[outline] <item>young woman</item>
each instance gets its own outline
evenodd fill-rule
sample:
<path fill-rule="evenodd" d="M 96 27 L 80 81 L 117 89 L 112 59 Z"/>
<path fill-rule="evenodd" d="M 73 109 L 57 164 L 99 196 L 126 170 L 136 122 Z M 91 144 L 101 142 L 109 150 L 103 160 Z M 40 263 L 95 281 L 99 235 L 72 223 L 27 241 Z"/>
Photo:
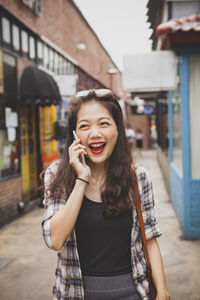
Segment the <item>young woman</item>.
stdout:
<path fill-rule="evenodd" d="M 134 167 L 127 145 L 122 113 L 118 102 L 109 90 L 90 90 L 79 92 L 71 102 L 69 111 L 68 128 L 65 150 L 61 159 L 55 162 L 46 170 L 44 179 L 45 189 L 45 196 L 44 200 L 45 214 L 42 224 L 44 239 L 48 247 L 59 251 L 56 272 L 56 280 L 53 290 L 54 299 L 99 300 L 127 300 L 150 299 L 147 277 L 147 267 L 145 261 L 134 198 L 135 186 L 138 181 L 146 236 L 148 241 L 148 247 L 154 280 L 157 290 L 157 300 L 169 300 L 163 268 L 162 259 L 156 237 L 161 236 L 154 214 L 154 203 L 152 185 L 144 169 Z M 74 140 L 72 131 L 75 131 L 78 139 Z"/>

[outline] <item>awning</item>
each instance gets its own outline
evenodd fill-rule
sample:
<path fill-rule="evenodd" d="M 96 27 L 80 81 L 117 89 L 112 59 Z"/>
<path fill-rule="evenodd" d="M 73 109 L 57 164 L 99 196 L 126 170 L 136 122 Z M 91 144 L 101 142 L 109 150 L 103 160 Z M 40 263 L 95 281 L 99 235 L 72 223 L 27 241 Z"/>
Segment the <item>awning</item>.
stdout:
<path fill-rule="evenodd" d="M 56 104 L 60 102 L 60 95 L 58 87 L 54 79 L 47 73 L 33 66 L 29 66 L 24 69 L 24 70 L 21 77 L 20 88 L 20 97 L 22 102 L 26 102 L 29 101 L 44 104 Z"/>

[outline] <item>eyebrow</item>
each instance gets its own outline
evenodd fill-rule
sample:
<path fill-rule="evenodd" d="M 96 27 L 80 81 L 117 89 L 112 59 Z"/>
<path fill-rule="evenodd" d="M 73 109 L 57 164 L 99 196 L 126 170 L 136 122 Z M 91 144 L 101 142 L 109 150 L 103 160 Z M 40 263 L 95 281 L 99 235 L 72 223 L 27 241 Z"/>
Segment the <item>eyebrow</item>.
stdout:
<path fill-rule="evenodd" d="M 98 120 L 99 121 L 103 119 L 111 120 L 111 118 L 107 117 L 102 117 L 98 118 Z M 90 120 L 85 119 L 81 119 L 81 121 L 80 119 L 78 123 L 83 122 L 87 122 Z"/>

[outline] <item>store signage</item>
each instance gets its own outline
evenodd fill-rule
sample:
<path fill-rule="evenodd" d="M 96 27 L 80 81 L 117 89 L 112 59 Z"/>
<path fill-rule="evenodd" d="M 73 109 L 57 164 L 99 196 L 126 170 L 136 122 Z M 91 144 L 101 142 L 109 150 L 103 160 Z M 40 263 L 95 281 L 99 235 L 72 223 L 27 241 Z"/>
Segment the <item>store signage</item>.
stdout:
<path fill-rule="evenodd" d="M 18 127 L 18 117 L 16 112 L 13 112 L 11 108 L 7 107 L 5 109 L 5 123 L 7 128 L 10 127 Z"/>
<path fill-rule="evenodd" d="M 177 87 L 178 79 L 177 75 L 178 73 L 178 58 L 175 52 L 168 50 L 164 50 L 160 51 L 153 51 L 149 53 L 143 53 L 126 55 L 124 56 L 123 77 L 123 85 L 124 89 L 128 92 L 147 92 L 164 91 L 173 90 Z"/>
<path fill-rule="evenodd" d="M 146 115 L 150 115 L 154 113 L 154 110 L 151 104 L 145 104 L 144 109 L 144 114 Z"/>
<path fill-rule="evenodd" d="M 42 0 L 21 0 L 21 2 L 25 5 L 38 16 L 42 15 L 41 14 Z"/>

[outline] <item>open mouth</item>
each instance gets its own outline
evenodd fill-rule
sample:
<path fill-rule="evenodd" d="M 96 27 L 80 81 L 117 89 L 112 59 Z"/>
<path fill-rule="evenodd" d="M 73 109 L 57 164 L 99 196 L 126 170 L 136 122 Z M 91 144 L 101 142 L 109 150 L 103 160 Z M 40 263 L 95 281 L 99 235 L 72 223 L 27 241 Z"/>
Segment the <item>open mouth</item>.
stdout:
<path fill-rule="evenodd" d="M 105 148 L 106 144 L 107 143 L 92 143 L 90 144 L 89 145 L 90 151 L 94 154 L 99 154 L 103 152 Z"/>

